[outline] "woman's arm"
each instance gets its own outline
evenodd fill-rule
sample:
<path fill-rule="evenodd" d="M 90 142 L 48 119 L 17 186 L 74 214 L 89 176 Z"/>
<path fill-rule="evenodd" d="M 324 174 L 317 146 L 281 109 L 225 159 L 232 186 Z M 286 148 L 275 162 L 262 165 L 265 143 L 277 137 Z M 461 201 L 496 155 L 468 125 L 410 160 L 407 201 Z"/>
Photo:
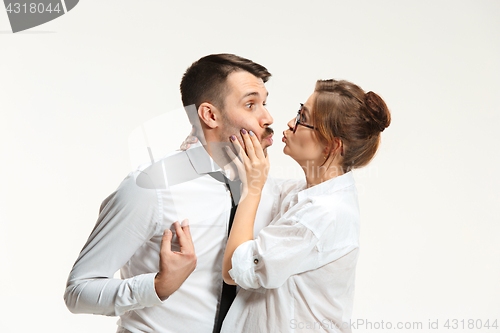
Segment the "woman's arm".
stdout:
<path fill-rule="evenodd" d="M 235 216 L 224 254 L 223 265 L 223 275 L 224 281 L 228 284 L 236 284 L 229 274 L 232 267 L 231 259 L 236 248 L 245 242 L 253 239 L 253 230 L 256 213 L 260 201 L 262 189 L 266 181 L 269 168 L 269 158 L 265 156 L 259 141 L 251 131 L 248 133 L 242 129 L 242 135 L 246 149 L 246 153 L 233 135 L 231 139 L 238 153 L 238 158 L 228 149 L 228 154 L 237 166 L 240 177 L 243 187 L 241 198 Z"/>
<path fill-rule="evenodd" d="M 223 278 L 226 283 L 234 285 L 236 284 L 229 274 L 229 270 L 233 269 L 231 261 L 233 254 L 237 247 L 245 242 L 253 239 L 253 230 L 256 212 L 260 201 L 260 194 L 258 195 L 248 195 L 240 202 L 238 206 L 225 250 L 223 262 Z"/>

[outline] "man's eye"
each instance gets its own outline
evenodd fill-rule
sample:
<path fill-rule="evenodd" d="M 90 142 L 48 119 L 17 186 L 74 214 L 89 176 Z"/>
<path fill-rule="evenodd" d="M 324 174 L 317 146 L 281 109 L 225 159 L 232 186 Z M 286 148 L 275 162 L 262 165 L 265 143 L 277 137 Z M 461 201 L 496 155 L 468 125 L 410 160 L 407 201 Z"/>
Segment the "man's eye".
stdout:
<path fill-rule="evenodd" d="M 267 103 L 263 103 L 263 106 L 266 107 L 267 105 Z"/>
<path fill-rule="evenodd" d="M 248 103 L 244 106 L 250 109 L 253 107 L 254 103 Z"/>

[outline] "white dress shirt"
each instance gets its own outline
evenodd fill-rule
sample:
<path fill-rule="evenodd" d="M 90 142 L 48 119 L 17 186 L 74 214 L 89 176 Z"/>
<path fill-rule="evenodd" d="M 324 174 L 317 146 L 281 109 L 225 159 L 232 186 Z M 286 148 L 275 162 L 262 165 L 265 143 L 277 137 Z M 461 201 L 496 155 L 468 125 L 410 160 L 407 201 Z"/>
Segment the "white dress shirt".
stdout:
<path fill-rule="evenodd" d="M 228 224 L 231 207 L 231 193 L 223 183 L 206 173 L 220 170 L 199 142 L 187 150 L 173 152 L 157 162 L 144 165 L 127 176 L 116 190 L 102 204 L 96 225 L 80 254 L 69 276 L 64 297 L 67 306 L 73 313 L 89 313 L 120 317 L 118 332 L 213 333 L 222 287 L 222 261 L 228 233 Z M 163 302 L 157 296 L 154 286 L 154 278 L 159 269 L 159 252 L 163 231 L 168 228 L 174 231 L 173 222 L 189 219 L 191 233 L 197 257 L 197 267 L 177 291 Z M 259 207 L 255 234 L 277 214 L 279 196 L 271 192 L 275 187 L 271 178 L 264 188 L 262 203 Z M 179 241 L 173 232 L 172 251 L 179 251 Z M 123 279 L 113 279 L 114 273 L 119 270 Z"/>
<path fill-rule="evenodd" d="M 349 325 L 354 294 L 355 269 L 359 247 L 359 212 L 357 195 L 352 172 L 341 175 L 305 190 L 305 181 L 290 181 L 282 185 L 282 193 L 279 213 L 267 227 L 263 228 L 255 239 L 241 244 L 235 251 L 232 258 L 232 268 L 228 273 L 241 288 L 226 317 L 222 329 L 226 333 L 251 332 L 350 332 Z"/>

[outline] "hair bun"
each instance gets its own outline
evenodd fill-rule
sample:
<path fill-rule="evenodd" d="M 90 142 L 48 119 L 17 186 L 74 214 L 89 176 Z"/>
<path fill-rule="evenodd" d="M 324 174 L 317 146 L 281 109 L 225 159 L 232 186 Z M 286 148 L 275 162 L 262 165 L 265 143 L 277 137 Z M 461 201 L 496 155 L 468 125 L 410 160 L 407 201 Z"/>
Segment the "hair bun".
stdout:
<path fill-rule="evenodd" d="M 365 104 L 370 117 L 373 121 L 373 126 L 377 131 L 381 132 L 390 125 L 391 121 L 390 113 L 385 103 L 380 96 L 373 92 L 369 91 L 364 95 L 365 100 Z"/>

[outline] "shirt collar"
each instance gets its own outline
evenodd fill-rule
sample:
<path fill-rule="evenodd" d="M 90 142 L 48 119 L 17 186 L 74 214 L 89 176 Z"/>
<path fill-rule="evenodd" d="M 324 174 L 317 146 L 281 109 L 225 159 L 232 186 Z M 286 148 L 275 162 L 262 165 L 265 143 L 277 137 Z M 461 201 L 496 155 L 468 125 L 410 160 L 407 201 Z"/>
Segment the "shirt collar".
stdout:
<path fill-rule="evenodd" d="M 197 142 L 193 144 L 192 143 L 189 149 L 185 151 L 193 167 L 198 174 L 206 174 L 212 172 L 216 172 L 218 171 L 224 173 L 223 171 L 216 163 L 211 157 L 200 142 Z"/>
<path fill-rule="evenodd" d="M 351 171 L 326 181 L 312 187 L 301 190 L 298 194 L 298 200 L 300 201 L 308 197 L 318 196 L 322 194 L 331 193 L 353 185 L 354 185 L 354 180 L 352 171 Z"/>

